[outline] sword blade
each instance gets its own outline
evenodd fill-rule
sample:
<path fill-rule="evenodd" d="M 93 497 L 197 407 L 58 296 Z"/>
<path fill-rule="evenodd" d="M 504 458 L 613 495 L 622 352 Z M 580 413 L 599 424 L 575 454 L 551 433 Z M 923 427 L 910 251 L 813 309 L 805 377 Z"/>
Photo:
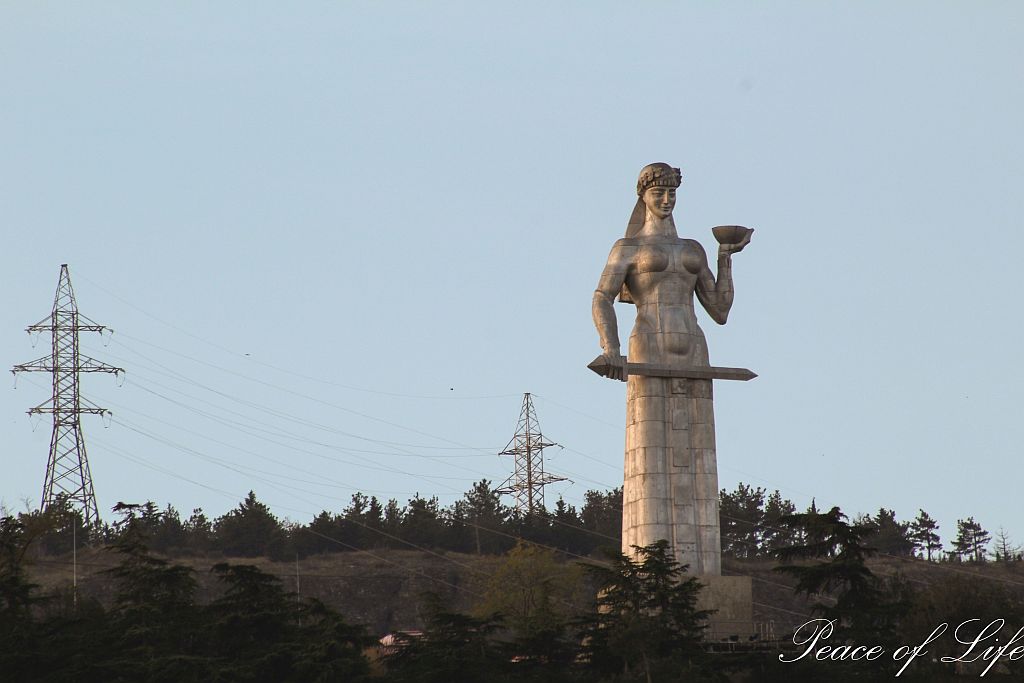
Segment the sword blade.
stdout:
<path fill-rule="evenodd" d="M 642 363 L 626 362 L 624 375 L 634 375 L 656 377 L 702 379 L 716 379 L 746 381 L 754 378 L 758 375 L 747 368 L 715 367 L 676 367 Z M 609 376 L 610 366 L 603 356 L 599 356 L 588 365 L 589 369 L 602 376 Z"/>

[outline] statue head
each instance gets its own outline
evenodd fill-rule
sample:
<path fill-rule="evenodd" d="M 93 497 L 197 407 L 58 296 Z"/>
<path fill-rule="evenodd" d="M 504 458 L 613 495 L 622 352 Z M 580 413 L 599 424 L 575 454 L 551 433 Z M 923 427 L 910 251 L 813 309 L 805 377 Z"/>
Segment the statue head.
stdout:
<path fill-rule="evenodd" d="M 637 192 L 638 196 L 643 196 L 644 192 L 651 187 L 663 187 L 678 188 L 681 183 L 681 176 L 680 169 L 672 167 L 665 163 L 657 162 L 645 166 L 640 172 L 637 184 Z"/>
<path fill-rule="evenodd" d="M 644 195 L 649 188 L 667 188 L 674 189 L 679 187 L 681 183 L 681 174 L 679 169 L 662 162 L 657 162 L 648 165 L 641 169 L 637 183 L 637 201 L 627 226 L 626 238 L 637 236 L 644 224 L 647 208 Z"/>

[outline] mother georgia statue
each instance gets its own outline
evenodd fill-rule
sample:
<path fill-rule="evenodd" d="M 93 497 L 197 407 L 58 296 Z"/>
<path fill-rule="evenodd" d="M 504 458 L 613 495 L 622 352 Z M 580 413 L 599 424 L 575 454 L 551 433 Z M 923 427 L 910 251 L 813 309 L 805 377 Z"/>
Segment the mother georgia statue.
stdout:
<path fill-rule="evenodd" d="M 707 345 L 694 313 L 694 295 L 715 322 L 725 325 L 733 300 L 731 257 L 749 244 L 752 230 L 738 226 L 721 226 L 713 231 L 718 242 L 717 277 L 711 272 L 705 251 L 698 241 L 678 237 L 672 214 L 681 177 L 679 169 L 656 162 L 641 169 L 637 185 L 638 198 L 624 238 L 615 242 L 593 297 L 593 315 L 603 353 L 600 372 L 614 379 L 627 379 L 627 426 L 623 501 L 622 547 L 625 554 L 633 554 L 632 546 L 645 546 L 664 538 L 673 546 L 677 560 L 688 565 L 691 574 L 720 575 L 720 550 L 718 491 L 711 376 Z M 637 314 L 628 347 L 628 366 L 621 353 L 613 302 L 616 296 L 623 302 L 636 304 Z"/>

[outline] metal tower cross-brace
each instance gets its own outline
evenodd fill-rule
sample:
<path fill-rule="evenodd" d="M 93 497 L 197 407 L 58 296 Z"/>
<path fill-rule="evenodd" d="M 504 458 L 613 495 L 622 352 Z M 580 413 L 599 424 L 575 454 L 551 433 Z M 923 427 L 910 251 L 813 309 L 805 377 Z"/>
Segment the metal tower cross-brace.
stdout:
<path fill-rule="evenodd" d="M 30 415 L 48 413 L 53 414 L 53 428 L 41 504 L 43 510 L 62 497 L 81 510 L 85 524 L 90 526 L 100 521 L 79 416 L 83 414 L 103 414 L 108 411 L 93 404 L 81 396 L 79 386 L 79 372 L 93 372 L 122 373 L 122 369 L 107 365 L 79 353 L 78 331 L 103 332 L 107 328 L 94 322 L 78 312 L 67 264 L 62 264 L 59 282 L 51 315 L 26 329 L 28 333 L 48 331 L 52 333 L 51 355 L 13 367 L 12 372 L 48 372 L 52 374 L 52 394 L 51 399 L 27 411 Z"/>
<path fill-rule="evenodd" d="M 515 435 L 499 455 L 511 455 L 515 457 L 515 472 L 495 492 L 514 496 L 517 510 L 524 515 L 531 515 L 542 510 L 544 506 L 543 487 L 548 484 L 565 480 L 565 478 L 544 473 L 543 449 L 558 444 L 546 442 L 540 430 L 530 393 L 525 393 L 519 421 Z"/>

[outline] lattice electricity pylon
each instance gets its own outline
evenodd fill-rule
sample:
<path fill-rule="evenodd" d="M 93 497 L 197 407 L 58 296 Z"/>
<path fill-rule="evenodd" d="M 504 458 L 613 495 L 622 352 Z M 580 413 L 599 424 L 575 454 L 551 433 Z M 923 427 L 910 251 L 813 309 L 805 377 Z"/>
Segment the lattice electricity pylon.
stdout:
<path fill-rule="evenodd" d="M 122 369 L 107 365 L 79 353 L 79 331 L 102 332 L 107 328 L 94 322 L 78 312 L 67 264 L 62 264 L 58 286 L 51 315 L 26 329 L 30 333 L 48 331 L 52 333 L 51 355 L 13 367 L 12 372 L 48 372 L 52 374 L 52 398 L 28 411 L 29 415 L 49 413 L 53 414 L 53 429 L 40 509 L 45 509 L 58 500 L 65 499 L 73 506 L 80 508 L 86 525 L 98 524 L 99 516 L 80 421 L 80 414 L 102 414 L 109 412 L 81 397 L 79 386 L 79 373 L 86 372 L 122 373 Z"/>
<path fill-rule="evenodd" d="M 559 444 L 546 442 L 540 430 L 530 393 L 525 393 L 520 416 L 515 435 L 499 455 L 511 455 L 515 457 L 515 471 L 495 492 L 514 496 L 516 509 L 524 515 L 531 515 L 543 509 L 544 505 L 543 487 L 548 484 L 565 480 L 565 478 L 544 473 L 543 449 Z"/>

